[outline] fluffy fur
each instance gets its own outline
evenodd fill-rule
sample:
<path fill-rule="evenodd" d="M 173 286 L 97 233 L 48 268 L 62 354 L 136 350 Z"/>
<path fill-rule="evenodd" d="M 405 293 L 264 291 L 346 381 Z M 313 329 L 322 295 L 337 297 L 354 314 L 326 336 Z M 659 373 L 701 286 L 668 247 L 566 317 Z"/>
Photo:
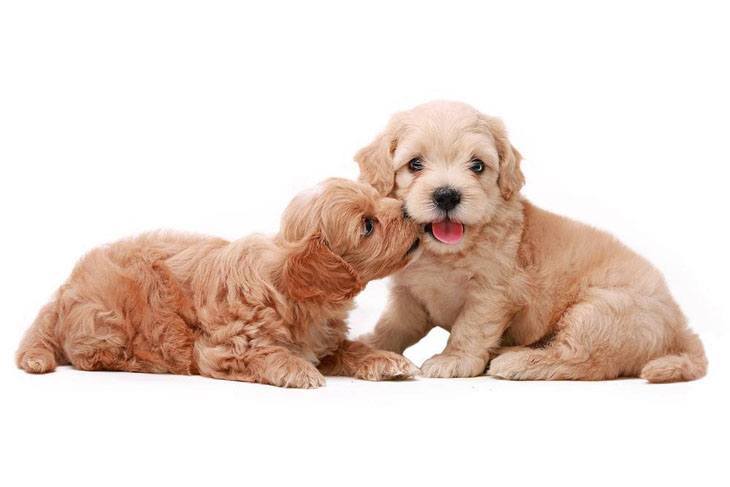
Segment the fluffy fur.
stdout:
<path fill-rule="evenodd" d="M 423 337 L 436 324 L 452 332 L 445 350 L 422 364 L 422 374 L 431 377 L 465 377 L 483 374 L 491 358 L 488 374 L 501 378 L 531 380 L 566 379 L 594 380 L 641 376 L 651 382 L 687 381 L 704 376 L 707 363 L 700 339 L 686 327 L 686 321 L 659 272 L 644 259 L 606 233 L 537 208 L 518 194 L 524 180 L 520 167 L 521 156 L 509 142 L 502 122 L 459 102 L 431 102 L 394 116 L 384 132 L 356 155 L 362 177 L 382 194 L 401 198 L 411 216 L 428 230 L 428 225 L 446 218 L 464 225 L 464 237 L 454 246 L 438 241 L 433 234 L 424 236 L 423 257 L 393 277 L 389 305 L 366 341 L 377 348 L 400 352 Z M 435 204 L 434 189 L 445 186 L 457 189 L 462 197 L 458 205 L 446 213 Z M 485 170 L 478 174 L 470 168 L 476 159 L 483 161 Z M 414 171 L 409 162 L 417 158 L 423 169 Z"/>
<path fill-rule="evenodd" d="M 316 387 L 325 384 L 323 374 L 351 376 L 371 380 L 411 377 L 418 370 L 402 356 L 346 340 L 346 315 L 353 305 L 353 297 L 372 279 L 380 278 L 403 267 L 411 259 L 418 242 L 418 226 L 404 217 L 400 201 L 380 197 L 370 186 L 350 181 L 333 179 L 294 199 L 284 214 L 280 234 L 273 238 L 256 235 L 232 242 L 214 238 L 168 233 L 150 233 L 90 251 L 77 265 L 68 280 L 41 311 L 17 350 L 17 366 L 33 374 L 53 371 L 57 364 L 71 364 L 79 369 L 188 374 L 290 387 Z M 363 221 L 372 217 L 373 233 L 364 236 Z"/>

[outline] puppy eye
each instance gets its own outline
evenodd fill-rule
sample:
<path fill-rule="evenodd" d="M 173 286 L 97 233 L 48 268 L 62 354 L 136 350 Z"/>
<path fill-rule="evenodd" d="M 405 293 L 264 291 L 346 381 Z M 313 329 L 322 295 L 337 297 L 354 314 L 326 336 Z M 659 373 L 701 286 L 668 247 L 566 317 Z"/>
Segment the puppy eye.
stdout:
<path fill-rule="evenodd" d="M 483 161 L 479 159 L 473 159 L 471 162 L 470 167 L 469 167 L 471 171 L 478 174 L 483 172 L 485 167 L 485 165 Z"/>
<path fill-rule="evenodd" d="M 365 218 L 363 219 L 362 230 L 362 235 L 366 237 L 370 235 L 371 235 L 374 230 L 374 224 L 373 219 L 369 218 Z"/>
<path fill-rule="evenodd" d="M 421 171 L 423 168 L 423 161 L 419 158 L 414 158 L 409 161 L 408 166 L 410 171 L 415 172 Z"/>

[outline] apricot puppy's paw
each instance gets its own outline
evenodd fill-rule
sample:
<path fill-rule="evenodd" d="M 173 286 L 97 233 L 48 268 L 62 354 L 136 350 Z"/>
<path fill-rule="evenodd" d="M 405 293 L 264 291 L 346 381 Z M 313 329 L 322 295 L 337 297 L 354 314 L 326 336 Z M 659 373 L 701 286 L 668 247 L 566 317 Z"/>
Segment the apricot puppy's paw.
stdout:
<path fill-rule="evenodd" d="M 432 357 L 422 364 L 421 368 L 421 372 L 424 377 L 437 378 L 455 378 L 474 377 L 483 374 L 486 364 L 485 359 L 468 354 L 443 352 Z"/>
<path fill-rule="evenodd" d="M 317 388 L 325 385 L 325 378 L 317 369 L 314 365 L 307 361 L 298 357 L 289 357 L 285 360 L 281 360 L 271 366 L 267 374 L 267 382 L 275 386 L 291 388 Z"/>
<path fill-rule="evenodd" d="M 419 371 L 417 367 L 404 357 L 393 352 L 382 351 L 378 351 L 367 355 L 357 369 L 354 375 L 356 378 L 373 381 L 390 380 L 400 380 L 414 377 Z"/>
<path fill-rule="evenodd" d="M 51 372 L 55 369 L 56 363 L 55 359 L 52 353 L 44 350 L 30 350 L 23 353 L 18 360 L 18 367 L 30 373 L 39 374 Z"/>

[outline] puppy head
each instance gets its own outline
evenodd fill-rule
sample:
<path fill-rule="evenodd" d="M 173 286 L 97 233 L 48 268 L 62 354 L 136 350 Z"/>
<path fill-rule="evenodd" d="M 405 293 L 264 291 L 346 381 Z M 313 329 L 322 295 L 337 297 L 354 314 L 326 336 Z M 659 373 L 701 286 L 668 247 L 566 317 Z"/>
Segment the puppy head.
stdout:
<path fill-rule="evenodd" d="M 312 300 L 326 302 L 336 302 L 350 299 L 361 290 L 368 281 L 386 276 L 406 265 L 415 255 L 420 242 L 418 225 L 404 215 L 401 201 L 380 196 L 371 186 L 349 180 L 332 178 L 325 181 L 314 189 L 298 195 L 290 204 L 282 217 L 281 236 L 289 247 L 280 284 L 287 294 L 297 300 Z"/>
<path fill-rule="evenodd" d="M 394 116 L 385 130 L 369 145 L 358 152 L 355 157 L 360 167 L 360 179 L 370 184 L 383 195 L 394 196 L 404 201 L 406 210 L 425 230 L 429 237 L 424 239 L 424 247 L 436 253 L 452 253 L 465 249 L 470 244 L 474 230 L 488 224 L 498 207 L 519 191 L 525 182 L 520 167 L 521 154 L 509 143 L 504 126 L 500 120 L 480 113 L 470 106 L 456 102 L 437 101 L 425 104 Z"/>

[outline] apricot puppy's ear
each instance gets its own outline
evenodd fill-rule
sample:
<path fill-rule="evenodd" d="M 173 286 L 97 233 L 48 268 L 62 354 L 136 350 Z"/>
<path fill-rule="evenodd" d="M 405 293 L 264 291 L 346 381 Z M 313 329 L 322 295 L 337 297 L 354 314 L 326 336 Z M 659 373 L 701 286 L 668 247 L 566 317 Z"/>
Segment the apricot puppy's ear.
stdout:
<path fill-rule="evenodd" d="M 500 119 L 488 117 L 486 120 L 489 129 L 495 140 L 500 161 L 498 184 L 504 200 L 509 200 L 513 194 L 519 191 L 525 183 L 525 179 L 520 167 L 522 156 L 511 144 L 507 136 L 506 128 Z"/>
<path fill-rule="evenodd" d="M 363 286 L 355 270 L 339 256 L 332 252 L 320 234 L 306 238 L 295 244 L 285 262 L 279 282 L 279 288 L 292 299 L 298 301 L 310 301 L 320 303 L 336 303 L 349 300 L 362 290 Z"/>
<path fill-rule="evenodd" d="M 393 162 L 393 157 L 398 141 L 398 135 L 402 126 L 400 114 L 396 114 L 392 118 L 384 132 L 380 134 L 367 146 L 357 152 L 354 159 L 358 163 L 360 170 L 360 181 L 370 184 L 383 196 L 390 196 L 394 186 L 395 172 Z"/>

